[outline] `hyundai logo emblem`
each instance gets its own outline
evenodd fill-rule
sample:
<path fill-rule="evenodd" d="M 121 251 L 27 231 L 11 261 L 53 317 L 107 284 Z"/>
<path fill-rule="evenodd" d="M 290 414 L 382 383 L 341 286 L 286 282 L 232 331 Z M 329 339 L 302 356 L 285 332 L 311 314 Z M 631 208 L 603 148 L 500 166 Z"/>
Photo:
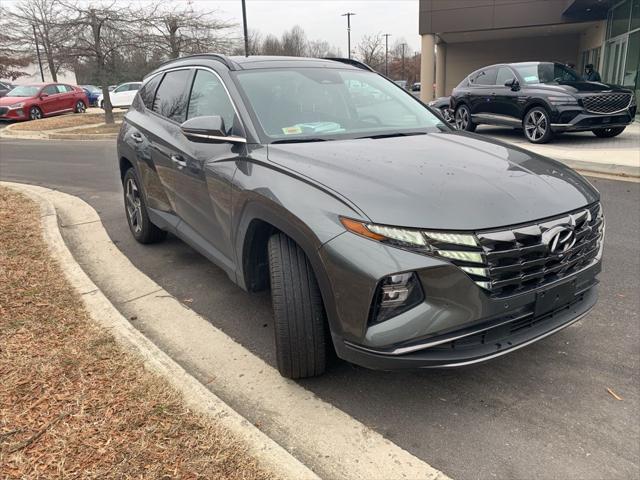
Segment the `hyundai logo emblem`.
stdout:
<path fill-rule="evenodd" d="M 543 234 L 544 240 L 548 247 L 550 253 L 562 255 L 571 249 L 576 244 L 576 235 L 574 229 L 568 225 L 557 225 Z"/>

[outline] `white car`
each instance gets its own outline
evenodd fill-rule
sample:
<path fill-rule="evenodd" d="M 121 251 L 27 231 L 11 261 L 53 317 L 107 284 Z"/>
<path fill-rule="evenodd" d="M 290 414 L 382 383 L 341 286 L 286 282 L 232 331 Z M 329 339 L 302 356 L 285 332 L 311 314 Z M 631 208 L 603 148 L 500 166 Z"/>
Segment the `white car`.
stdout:
<path fill-rule="evenodd" d="M 119 85 L 109 94 L 112 107 L 125 108 L 130 107 L 137 92 L 141 86 L 141 82 L 131 82 L 125 83 Z M 100 94 L 97 102 L 100 107 L 104 108 L 103 104 L 104 96 Z"/>

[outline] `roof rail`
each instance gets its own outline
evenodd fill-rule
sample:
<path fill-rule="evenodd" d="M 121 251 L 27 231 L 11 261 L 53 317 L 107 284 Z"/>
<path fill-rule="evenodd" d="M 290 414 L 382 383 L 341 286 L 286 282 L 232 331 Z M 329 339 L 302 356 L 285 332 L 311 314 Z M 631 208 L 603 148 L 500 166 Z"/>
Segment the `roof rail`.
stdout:
<path fill-rule="evenodd" d="M 323 59 L 328 60 L 340 62 L 346 64 L 365 70 L 374 72 L 375 70 L 366 64 L 362 62 L 350 58 L 330 57 L 323 57 Z"/>
<path fill-rule="evenodd" d="M 213 53 L 201 53 L 195 54 L 187 55 L 172 59 L 166 61 L 159 65 L 158 68 L 172 62 L 190 58 L 201 57 L 210 58 L 218 61 L 222 63 L 230 70 L 236 70 L 236 64 L 230 59 L 226 55 Z"/>

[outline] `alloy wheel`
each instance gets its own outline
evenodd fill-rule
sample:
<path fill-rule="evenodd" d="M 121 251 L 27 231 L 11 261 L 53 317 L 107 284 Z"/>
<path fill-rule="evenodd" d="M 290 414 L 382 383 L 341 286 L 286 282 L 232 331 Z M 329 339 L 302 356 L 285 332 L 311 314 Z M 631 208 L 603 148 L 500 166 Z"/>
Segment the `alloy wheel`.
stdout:
<path fill-rule="evenodd" d="M 541 139 L 546 133 L 548 128 L 549 128 L 545 114 L 539 110 L 533 110 L 528 114 L 526 118 L 524 127 L 525 133 L 529 139 L 533 141 L 537 141 Z"/>
<path fill-rule="evenodd" d="M 465 107 L 461 107 L 456 111 L 455 116 L 455 125 L 458 130 L 465 130 L 469 123 L 469 110 Z"/>
<path fill-rule="evenodd" d="M 135 233 L 141 232 L 142 228 L 142 205 L 139 190 L 134 179 L 128 178 L 126 185 L 126 206 L 127 214 L 129 218 L 130 224 Z"/>
<path fill-rule="evenodd" d="M 78 101 L 76 105 L 76 112 L 80 113 L 84 113 L 86 111 L 86 107 L 83 101 Z"/>
<path fill-rule="evenodd" d="M 29 115 L 30 115 L 30 119 L 33 120 L 41 119 L 42 117 L 42 113 L 40 109 L 36 107 L 32 107 L 30 110 Z"/>

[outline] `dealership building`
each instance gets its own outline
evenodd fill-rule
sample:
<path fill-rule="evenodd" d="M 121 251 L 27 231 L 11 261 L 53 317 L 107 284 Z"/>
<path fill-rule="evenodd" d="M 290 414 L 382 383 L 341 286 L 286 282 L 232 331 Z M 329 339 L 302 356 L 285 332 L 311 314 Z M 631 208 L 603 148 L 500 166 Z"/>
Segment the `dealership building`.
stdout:
<path fill-rule="evenodd" d="M 640 0 L 420 0 L 419 15 L 419 31 L 422 39 L 421 82 L 423 86 L 421 94 L 423 100 L 430 100 L 434 93 L 427 85 L 435 84 L 435 96 L 448 95 L 455 86 L 472 71 L 491 64 L 524 61 L 556 61 L 574 65 L 578 72 L 583 73 L 585 65 L 591 63 L 600 73 L 604 82 L 622 85 L 635 90 L 638 98 L 640 85 Z"/>

